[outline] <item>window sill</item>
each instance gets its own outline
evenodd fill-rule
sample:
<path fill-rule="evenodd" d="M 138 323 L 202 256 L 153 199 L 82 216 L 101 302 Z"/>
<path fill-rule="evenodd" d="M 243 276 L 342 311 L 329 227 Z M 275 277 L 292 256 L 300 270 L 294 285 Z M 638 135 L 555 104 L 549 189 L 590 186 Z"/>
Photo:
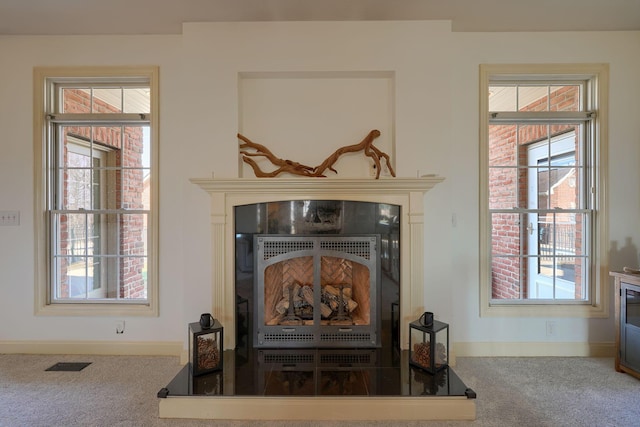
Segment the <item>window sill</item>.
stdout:
<path fill-rule="evenodd" d="M 608 304 L 591 305 L 561 304 L 554 305 L 544 304 L 539 304 L 523 305 L 525 304 L 511 305 L 502 304 L 498 305 L 484 305 L 481 308 L 481 317 L 564 317 L 587 318 L 605 318 L 609 317 L 609 313 Z"/>
<path fill-rule="evenodd" d="M 158 316 L 158 312 L 157 308 L 149 304 L 142 304 L 86 303 L 79 304 L 69 303 L 60 303 L 58 304 L 52 304 L 36 307 L 35 314 L 43 316 L 141 316 L 153 317 Z"/>

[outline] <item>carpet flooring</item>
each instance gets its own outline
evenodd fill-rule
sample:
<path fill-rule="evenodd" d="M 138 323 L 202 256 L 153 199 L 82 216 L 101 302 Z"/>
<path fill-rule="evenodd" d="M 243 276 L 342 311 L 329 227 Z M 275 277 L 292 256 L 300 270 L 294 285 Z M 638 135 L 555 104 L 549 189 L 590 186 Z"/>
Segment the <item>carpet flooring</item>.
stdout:
<path fill-rule="evenodd" d="M 613 358 L 567 358 L 563 357 L 511 358 L 457 358 L 455 370 L 462 380 L 477 393 L 477 417 L 476 421 L 422 422 L 386 422 L 371 420 L 356 422 L 322 422 L 311 420 L 303 422 L 270 421 L 189 420 L 159 419 L 157 392 L 171 380 L 181 368 L 176 357 L 44 355 L 11 355 L 0 355 L 0 427 L 61 426 L 193 427 L 208 426 L 233 427 L 247 426 L 256 427 L 365 427 L 474 426 L 598 426 L 625 427 L 640 426 L 640 381 L 626 374 L 615 372 Z M 82 371 L 45 371 L 58 362 L 72 363 L 91 362 Z"/>

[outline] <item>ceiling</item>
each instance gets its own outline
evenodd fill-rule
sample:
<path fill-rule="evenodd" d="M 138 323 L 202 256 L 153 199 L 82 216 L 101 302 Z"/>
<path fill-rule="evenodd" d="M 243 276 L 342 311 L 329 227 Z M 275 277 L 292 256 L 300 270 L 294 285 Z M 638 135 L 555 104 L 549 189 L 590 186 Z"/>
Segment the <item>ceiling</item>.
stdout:
<path fill-rule="evenodd" d="M 336 21 L 401 20 L 451 20 L 453 31 L 469 32 L 514 31 L 599 31 L 640 30 L 640 0 L 0 0 L 0 35 L 31 35 L 180 34 L 184 22 L 273 21 Z"/>

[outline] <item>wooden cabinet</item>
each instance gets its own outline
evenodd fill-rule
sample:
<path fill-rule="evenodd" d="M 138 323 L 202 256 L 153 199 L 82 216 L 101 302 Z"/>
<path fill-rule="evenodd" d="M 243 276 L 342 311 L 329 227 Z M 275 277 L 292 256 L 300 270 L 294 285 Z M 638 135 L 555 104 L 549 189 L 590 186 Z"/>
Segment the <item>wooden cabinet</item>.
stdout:
<path fill-rule="evenodd" d="M 616 335 L 616 344 L 615 367 L 616 371 L 628 373 L 640 379 L 640 274 L 631 274 L 620 272 L 612 272 L 609 274 L 615 278 L 615 313 Z"/>

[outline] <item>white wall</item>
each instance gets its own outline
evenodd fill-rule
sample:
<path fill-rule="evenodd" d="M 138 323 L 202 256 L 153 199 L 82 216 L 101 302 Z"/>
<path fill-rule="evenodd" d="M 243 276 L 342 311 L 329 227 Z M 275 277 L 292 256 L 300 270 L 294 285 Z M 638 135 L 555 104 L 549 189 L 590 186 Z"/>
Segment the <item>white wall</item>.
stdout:
<path fill-rule="evenodd" d="M 640 156 L 640 56 L 640 32 L 538 33 L 451 33 L 447 22 L 315 22 L 185 24 L 182 36 L 108 37 L 0 37 L 0 126 L 2 130 L 0 166 L 0 210 L 20 210 L 20 227 L 0 227 L 0 351 L 16 341 L 40 342 L 98 341 L 123 345 L 127 342 L 185 342 L 186 324 L 211 308 L 209 196 L 187 180 L 192 177 L 237 177 L 239 173 L 238 150 L 239 113 L 238 74 L 250 72 L 392 72 L 395 86 L 395 165 L 398 176 L 416 176 L 417 171 L 441 175 L 447 178 L 426 195 L 425 306 L 451 325 L 452 340 L 459 343 L 491 343 L 506 355 L 522 342 L 546 342 L 544 319 L 480 318 L 478 280 L 478 64 L 485 63 L 554 62 L 609 62 L 611 67 L 610 120 L 610 238 L 621 249 L 629 238 L 632 244 L 640 246 L 640 172 L 637 167 Z M 113 318 L 34 317 L 33 290 L 32 70 L 33 66 L 158 64 L 160 68 L 161 95 L 160 150 L 160 317 L 127 319 L 127 332 L 116 337 Z M 558 319 L 556 342 L 613 343 L 613 319 Z M 638 256 L 618 253 L 610 259 L 613 268 L 638 262 Z M 286 157 L 287 146 L 285 142 L 268 147 Z"/>
<path fill-rule="evenodd" d="M 182 213 L 170 207 L 183 205 L 183 180 L 179 178 L 189 174 L 185 171 L 181 131 L 175 124 L 182 109 L 182 98 L 179 84 L 183 71 L 180 67 L 180 37 L 0 37 L 0 54 L 2 61 L 0 68 L 0 129 L 2 129 L 0 163 L 0 210 L 20 210 L 21 222 L 19 227 L 0 227 L 0 349 L 3 343 L 19 344 L 23 342 L 58 342 L 67 344 L 78 340 L 115 343 L 142 341 L 158 342 L 181 341 L 186 329 L 183 305 L 183 252 Z M 161 132 L 166 141 L 177 141 L 162 146 L 161 167 L 164 172 L 161 178 L 160 198 L 161 212 L 160 221 L 162 247 L 160 253 L 161 301 L 159 318 L 126 319 L 126 332 L 122 335 L 115 335 L 115 318 L 93 317 L 34 316 L 33 142 L 33 66 L 136 65 L 159 65 L 161 70 Z M 52 351 L 67 350 L 64 346 L 52 346 Z M 47 345 L 35 347 L 35 351 L 47 351 Z M 7 352 L 15 347 L 6 346 Z"/>
<path fill-rule="evenodd" d="M 456 51 L 452 68 L 453 129 L 451 153 L 469 153 L 469 156 L 457 156 L 451 161 L 458 163 L 450 173 L 451 192 L 456 195 L 452 211 L 458 216 L 458 225 L 452 234 L 453 276 L 461 279 L 452 281 L 456 338 L 457 342 L 480 343 L 485 342 L 500 343 L 519 342 L 548 343 L 610 343 L 614 341 L 613 304 L 613 287 L 609 290 L 611 313 L 610 319 L 588 319 L 565 318 L 551 319 L 557 321 L 557 336 L 546 337 L 546 318 L 478 318 L 477 281 L 478 272 L 477 253 L 477 239 L 469 240 L 469 236 L 477 236 L 478 224 L 475 208 L 478 196 L 476 179 L 478 168 L 477 152 L 478 104 L 478 63 L 610 63 L 609 157 L 610 163 L 608 184 L 609 228 L 611 244 L 622 248 L 628 238 L 637 247 L 640 243 L 639 189 L 640 173 L 636 165 L 640 159 L 640 110 L 637 100 L 640 95 L 640 80 L 636 77 L 640 67 L 640 57 L 636 54 L 640 46 L 640 33 L 593 33 L 472 33 L 454 33 Z M 633 255 L 612 254 L 609 264 L 611 269 L 621 270 L 624 265 L 637 266 L 639 261 L 637 249 Z M 459 297 L 465 303 L 456 304 Z M 509 348 L 517 352 L 517 345 Z"/>

